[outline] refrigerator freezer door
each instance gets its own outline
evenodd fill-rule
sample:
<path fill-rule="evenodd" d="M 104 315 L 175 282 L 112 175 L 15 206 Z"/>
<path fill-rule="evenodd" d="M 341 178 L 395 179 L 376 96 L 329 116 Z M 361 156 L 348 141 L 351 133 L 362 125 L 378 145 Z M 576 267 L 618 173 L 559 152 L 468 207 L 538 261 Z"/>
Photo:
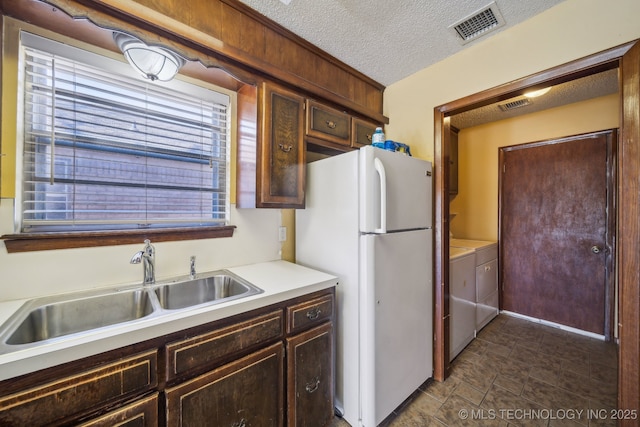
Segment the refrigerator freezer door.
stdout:
<path fill-rule="evenodd" d="M 361 286 L 361 320 L 362 335 L 361 366 L 362 426 L 377 426 L 383 420 L 427 379 L 433 375 L 432 344 L 432 230 L 426 229 L 388 234 L 370 234 L 361 236 Z"/>
<path fill-rule="evenodd" d="M 389 231 L 393 231 L 424 228 L 430 228 L 432 223 L 432 167 L 430 162 L 397 153 L 368 146 L 359 149 L 360 159 L 359 171 L 360 177 L 360 231 L 364 233 L 383 233 Z M 384 185 L 380 184 L 384 178 Z M 383 209 L 387 216 L 382 214 Z"/>

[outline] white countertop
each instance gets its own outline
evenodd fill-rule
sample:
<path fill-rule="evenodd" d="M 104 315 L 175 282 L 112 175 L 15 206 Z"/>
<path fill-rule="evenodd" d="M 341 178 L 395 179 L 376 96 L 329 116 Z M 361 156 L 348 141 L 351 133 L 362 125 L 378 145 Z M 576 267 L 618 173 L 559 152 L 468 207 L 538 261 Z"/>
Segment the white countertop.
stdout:
<path fill-rule="evenodd" d="M 493 241 L 473 240 L 468 239 L 450 238 L 450 247 L 454 247 L 476 249 L 483 249 L 492 246 L 497 245 L 497 241 Z"/>
<path fill-rule="evenodd" d="M 337 277 L 285 261 L 272 261 L 262 263 L 230 268 L 228 270 L 262 289 L 263 293 L 218 304 L 198 306 L 188 309 L 167 311 L 161 316 L 148 319 L 144 318 L 84 333 L 80 333 L 47 340 L 38 345 L 25 348 L 16 345 L 16 351 L 0 354 L 0 381 L 24 374 L 93 355 L 164 335 L 280 302 L 337 285 Z M 4 302 L 0 303 L 0 325 L 19 309 L 26 300 Z"/>

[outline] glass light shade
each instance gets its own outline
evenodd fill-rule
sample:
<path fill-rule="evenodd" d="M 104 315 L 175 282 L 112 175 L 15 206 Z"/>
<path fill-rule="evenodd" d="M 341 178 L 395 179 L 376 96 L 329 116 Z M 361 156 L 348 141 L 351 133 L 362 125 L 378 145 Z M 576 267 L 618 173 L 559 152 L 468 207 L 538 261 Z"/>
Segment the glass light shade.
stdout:
<path fill-rule="evenodd" d="M 119 48 L 123 53 L 126 59 L 133 68 L 145 78 L 152 80 L 168 81 L 172 79 L 185 62 L 183 58 L 165 48 L 154 46 L 148 46 L 143 42 L 127 34 L 114 32 L 114 39 Z"/>
<path fill-rule="evenodd" d="M 548 88 L 545 88 L 537 90 L 524 93 L 524 96 L 530 98 L 538 97 L 543 95 L 550 91 L 551 87 L 546 87 Z"/>

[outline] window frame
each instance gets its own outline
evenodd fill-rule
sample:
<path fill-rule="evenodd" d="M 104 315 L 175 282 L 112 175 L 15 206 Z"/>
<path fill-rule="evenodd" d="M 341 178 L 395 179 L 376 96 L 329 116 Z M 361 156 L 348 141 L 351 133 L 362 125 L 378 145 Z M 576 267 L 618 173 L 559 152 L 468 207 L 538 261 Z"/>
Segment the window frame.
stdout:
<path fill-rule="evenodd" d="M 22 105 L 18 105 L 16 117 L 16 129 L 17 143 L 15 155 L 16 166 L 15 181 L 16 188 L 14 212 L 14 233 L 0 236 L 4 241 L 8 253 L 58 249 L 109 246 L 139 243 L 147 238 L 159 242 L 232 237 L 236 227 L 228 224 L 202 225 L 195 224 L 177 227 L 151 228 L 116 230 L 24 232 L 19 231 L 21 212 L 20 206 L 22 178 L 22 153 L 24 117 Z M 226 198 L 228 219 L 232 213 L 231 205 L 235 203 L 233 190 L 235 175 L 233 168 L 235 151 L 237 98 L 236 92 L 223 88 L 204 80 L 178 75 L 176 79 L 213 90 L 229 97 L 228 117 L 229 125 L 227 197 Z M 16 44 L 20 44 L 20 33 L 24 31 L 94 53 L 116 60 L 129 69 L 130 67 L 121 56 L 97 47 L 73 40 L 68 39 L 55 33 L 42 34 L 32 28 L 19 27 L 15 31 Z M 16 61 L 16 74 L 21 78 L 23 73 L 21 61 Z M 16 87 L 16 99 L 21 97 L 20 89 Z M 133 76 L 134 71 L 130 70 Z"/>

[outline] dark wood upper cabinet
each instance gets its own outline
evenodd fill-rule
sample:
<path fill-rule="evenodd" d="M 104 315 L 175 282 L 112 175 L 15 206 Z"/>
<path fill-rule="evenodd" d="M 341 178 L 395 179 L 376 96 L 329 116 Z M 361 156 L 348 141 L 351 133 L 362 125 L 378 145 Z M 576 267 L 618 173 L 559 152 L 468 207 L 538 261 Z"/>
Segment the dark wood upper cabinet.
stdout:
<path fill-rule="evenodd" d="M 364 146 L 372 144 L 372 136 L 375 131 L 376 127 L 381 126 L 381 125 L 364 120 L 359 118 L 353 117 L 351 122 L 352 124 L 352 134 L 351 147 L 356 148 L 360 148 Z"/>
<path fill-rule="evenodd" d="M 258 134 L 256 175 L 257 183 L 256 207 L 299 208 L 304 208 L 305 171 L 304 120 L 304 98 L 297 93 L 274 84 L 264 82 L 259 92 L 259 130 Z"/>
<path fill-rule="evenodd" d="M 351 139 L 350 116 L 342 111 L 326 106 L 312 100 L 307 100 L 306 109 L 307 114 L 306 127 L 306 136 L 309 138 L 315 138 L 347 146 L 351 146 Z"/>

